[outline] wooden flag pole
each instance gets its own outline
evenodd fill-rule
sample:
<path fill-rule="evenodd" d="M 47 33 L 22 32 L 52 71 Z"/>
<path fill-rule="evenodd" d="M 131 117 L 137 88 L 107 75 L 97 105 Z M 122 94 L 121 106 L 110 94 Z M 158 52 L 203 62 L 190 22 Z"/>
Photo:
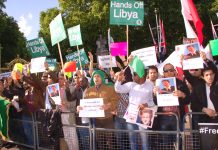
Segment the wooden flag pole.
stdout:
<path fill-rule="evenodd" d="M 127 24 L 126 26 L 126 30 L 127 44 L 127 63 L 128 63 L 129 49 L 129 38 L 128 34 L 129 30 L 129 26 Z"/>
<path fill-rule="evenodd" d="M 81 72 L 83 70 L 81 60 L 80 55 L 79 46 L 77 44 L 77 49 L 79 60 Z"/>
<path fill-rule="evenodd" d="M 61 62 L 61 64 L 63 71 L 64 72 L 64 67 L 62 55 L 60 45 L 61 44 L 57 43 L 58 45 L 58 49 Z M 64 75 L 65 80 L 66 78 L 65 72 Z"/>
<path fill-rule="evenodd" d="M 63 60 L 61 50 L 60 45 L 61 44 L 57 43 L 58 45 L 58 49 L 61 62 L 62 70 L 64 67 Z"/>
<path fill-rule="evenodd" d="M 110 50 L 110 42 L 111 44 L 110 38 L 111 40 L 110 33 L 110 27 L 108 30 L 108 39 L 109 37 L 108 42 L 109 40 L 108 45 L 110 56 L 110 70 L 112 70 L 112 58 Z"/>

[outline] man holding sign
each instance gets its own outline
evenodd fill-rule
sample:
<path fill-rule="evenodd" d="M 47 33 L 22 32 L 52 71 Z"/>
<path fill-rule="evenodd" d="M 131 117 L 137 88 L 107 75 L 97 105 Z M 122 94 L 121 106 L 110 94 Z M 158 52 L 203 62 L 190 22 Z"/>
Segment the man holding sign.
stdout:
<path fill-rule="evenodd" d="M 180 116 L 180 128 L 182 131 L 183 122 L 183 118 L 185 114 L 184 106 L 189 104 L 190 102 L 190 93 L 188 88 L 184 82 L 178 79 L 176 79 L 176 86 L 174 91 L 173 92 L 173 96 L 177 96 L 179 101 L 179 106 L 170 106 L 158 107 L 158 112 L 172 112 Z M 168 116 L 159 116 L 158 119 L 158 124 L 160 125 L 160 129 L 161 131 L 165 131 L 176 130 L 176 126 L 177 122 L 175 116 L 170 115 Z M 164 78 L 176 77 L 176 71 L 173 65 L 169 63 L 166 63 L 163 68 L 163 72 Z M 159 90 L 160 87 L 155 86 L 153 91 L 155 96 L 154 97 L 154 101 L 157 105 L 157 99 L 156 95 Z M 163 143 L 166 144 L 171 140 L 168 140 L 171 139 L 175 141 L 175 137 L 174 137 L 171 135 L 169 135 L 169 137 L 169 139 L 164 138 Z"/>
<path fill-rule="evenodd" d="M 88 88 L 84 94 L 85 95 L 84 98 L 86 99 L 90 99 L 103 98 L 103 104 L 101 107 L 105 112 L 105 117 L 97 118 L 96 121 L 96 127 L 105 128 L 114 128 L 113 119 L 113 115 L 115 115 L 116 108 L 117 104 L 119 98 L 117 93 L 115 91 L 113 86 L 109 86 L 105 84 L 105 76 L 104 72 L 100 70 L 96 70 L 93 74 L 91 80 L 91 87 Z M 98 144 L 98 149 L 103 149 L 104 145 L 101 144 L 102 141 L 96 144 Z M 112 142 L 110 138 L 106 138 L 110 144 L 108 145 L 112 146 Z M 77 109 L 79 111 L 83 109 L 80 105 Z M 113 147 L 109 148 L 110 149 Z"/>

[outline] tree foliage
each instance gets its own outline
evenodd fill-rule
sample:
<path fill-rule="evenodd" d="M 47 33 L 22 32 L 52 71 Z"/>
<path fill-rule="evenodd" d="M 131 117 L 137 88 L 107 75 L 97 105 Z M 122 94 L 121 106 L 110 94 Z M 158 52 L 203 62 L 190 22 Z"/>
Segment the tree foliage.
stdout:
<path fill-rule="evenodd" d="M 18 55 L 23 58 L 28 58 L 28 56 L 26 52 L 26 39 L 25 39 L 23 34 L 19 31 L 19 28 L 16 21 L 11 17 L 9 17 L 6 13 L 2 12 L 0 14 L 0 23 L 1 21 L 0 28 L 0 43 L 2 48 L 1 51 L 1 59 L 2 65 L 5 63 L 10 61 L 14 59 Z"/>
<path fill-rule="evenodd" d="M 81 30 L 83 42 L 84 47 L 86 51 L 92 51 L 94 54 L 96 47 L 96 41 L 100 33 L 105 37 L 107 37 L 107 32 L 110 27 L 111 33 L 115 41 L 126 41 L 126 26 L 113 26 L 109 24 L 109 10 L 110 0 L 59 0 L 59 11 L 57 8 L 49 10 L 45 12 L 41 13 L 40 24 L 41 24 L 40 35 L 44 37 L 47 43 L 51 44 L 50 43 L 49 23 L 60 11 L 63 15 L 64 24 L 66 29 L 79 24 L 81 25 Z M 152 46 L 153 44 L 148 25 L 148 21 L 152 27 L 156 27 L 155 9 L 158 9 L 158 14 L 163 21 L 165 29 L 166 34 L 167 48 L 169 52 L 174 50 L 175 46 L 182 43 L 182 39 L 185 35 L 186 37 L 184 23 L 181 12 L 181 5 L 180 0 L 176 0 L 172 2 L 172 0 L 146 0 L 145 3 L 145 17 L 144 26 L 140 27 L 136 27 L 132 26 L 129 27 L 129 47 L 130 51 L 145 47 Z M 204 30 L 203 30 L 205 38 L 204 43 L 204 47 L 212 37 L 211 28 L 209 19 L 216 20 L 215 13 L 218 9 L 218 4 L 216 0 L 203 0 L 199 1 L 195 0 L 194 2 L 204 25 Z M 64 40 L 61 45 L 63 53 L 66 54 L 66 50 L 69 48 L 69 44 L 68 40 Z M 57 52 L 55 45 L 52 49 L 53 49 Z M 157 34 L 154 29 L 155 38 Z M 72 48 L 70 49 L 76 50 L 76 48 Z"/>

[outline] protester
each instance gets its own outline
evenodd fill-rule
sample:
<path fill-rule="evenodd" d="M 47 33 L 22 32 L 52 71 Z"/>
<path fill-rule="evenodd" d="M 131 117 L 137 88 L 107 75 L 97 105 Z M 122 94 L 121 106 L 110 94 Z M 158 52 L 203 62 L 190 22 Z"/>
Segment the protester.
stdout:
<path fill-rule="evenodd" d="M 134 103 L 132 104 L 138 105 L 139 109 L 144 109 L 142 108 L 154 106 L 152 90 L 153 90 L 153 83 L 149 82 L 151 81 L 146 81 L 146 76 L 145 72 L 144 75 L 140 78 L 138 74 L 135 71 L 134 73 L 133 82 L 129 82 L 124 84 L 121 84 L 121 82 L 123 78 L 123 72 L 121 72 L 118 74 L 118 78 L 115 84 L 115 88 L 116 92 L 121 93 L 128 93 L 129 95 L 129 103 Z M 134 150 L 139 148 L 137 142 L 137 134 L 132 132 L 130 134 L 129 132 L 129 137 L 131 148 L 131 150 Z M 141 133 L 141 134 L 142 146 L 144 150 L 147 150 L 149 146 L 147 134 Z M 144 130 L 144 128 L 140 127 L 138 127 L 138 125 L 130 123 L 127 123 L 127 128 L 130 130 Z M 140 71 L 144 72 L 144 68 L 140 68 L 142 69 Z"/>
<path fill-rule="evenodd" d="M 127 130 L 127 124 L 125 119 L 123 118 L 128 106 L 129 102 L 129 97 L 128 93 L 118 93 L 120 97 L 120 98 L 118 102 L 117 108 L 116 115 L 114 119 L 115 129 L 120 130 Z M 117 134 L 116 132 L 116 142 L 117 140 L 118 149 L 124 150 L 127 149 L 128 145 L 127 143 L 128 139 L 126 139 L 126 134 L 122 132 L 118 132 Z M 123 74 L 121 81 L 122 84 L 124 84 L 128 82 L 125 79 L 125 75 Z M 114 77 L 115 81 L 116 81 L 120 72 L 116 72 Z"/>
<path fill-rule="evenodd" d="M 76 107 L 68 100 L 69 98 L 66 93 L 68 92 L 66 92 L 69 87 L 68 88 L 68 83 L 65 78 L 63 73 L 60 72 L 58 76 L 58 81 L 60 89 L 61 107 L 61 118 L 63 126 L 64 139 L 61 139 L 62 142 L 59 144 L 64 147 L 68 147 L 68 150 L 72 150 L 79 149 L 78 138 L 76 130 L 76 127 L 72 126 L 76 123 L 75 118 Z M 71 131 L 72 137 L 72 138 L 70 141 L 68 138 L 69 131 Z"/>
<path fill-rule="evenodd" d="M 189 104 L 190 102 L 190 93 L 188 88 L 184 82 L 178 79 L 176 79 L 176 84 L 177 88 L 178 89 L 173 92 L 173 95 L 178 97 L 179 102 L 179 106 L 172 106 L 158 107 L 158 112 L 172 112 L 176 114 L 179 118 L 179 125 L 181 132 L 183 129 L 183 124 L 184 126 L 183 118 L 185 114 L 185 111 L 184 106 Z M 176 131 L 177 129 L 177 125 L 176 127 L 177 122 L 176 117 L 171 115 L 160 115 L 162 116 L 158 116 L 158 118 L 159 130 L 164 131 Z M 173 65 L 169 63 L 168 63 L 164 65 L 163 70 L 163 76 L 164 78 L 175 77 L 176 75 L 176 70 L 175 70 Z M 165 144 L 168 144 L 170 140 L 171 141 L 175 141 L 175 137 L 170 135 L 166 138 L 165 139 L 164 137 L 162 142 Z M 153 89 L 154 95 L 154 101 L 156 105 L 157 103 L 156 93 L 159 91 L 159 87 L 154 87 L 154 91 Z"/>
<path fill-rule="evenodd" d="M 105 80 L 105 76 L 104 72 L 100 70 L 95 70 L 92 75 L 90 87 L 88 88 L 87 89 L 84 94 L 84 99 L 93 98 L 103 98 L 103 100 L 104 104 L 100 107 L 105 111 L 105 117 L 101 118 L 96 118 L 94 124 L 96 127 L 105 128 L 109 128 L 114 129 L 114 126 L 113 117 L 115 114 L 117 103 L 119 98 L 116 92 L 115 91 L 113 86 L 110 86 L 106 85 Z M 110 149 L 113 147 L 112 142 L 113 139 L 111 137 L 109 138 L 105 137 L 106 140 L 109 144 Z M 98 141 L 97 143 L 98 149 L 102 149 L 105 145 L 100 141 L 96 140 Z M 80 105 L 77 110 L 79 111 L 79 110 L 83 108 Z M 97 137 L 96 137 L 97 139 L 99 138 Z"/>
<path fill-rule="evenodd" d="M 217 95 L 218 97 L 217 92 L 218 87 L 217 84 L 217 69 L 214 63 L 210 61 L 206 58 L 204 58 L 204 67 L 201 72 L 202 72 L 202 75 L 204 82 L 199 82 L 193 89 L 191 103 L 191 107 L 194 112 L 202 112 L 206 113 L 206 116 L 203 116 L 199 117 L 199 122 L 203 122 L 216 123 L 218 122 L 217 112 L 218 110 Z"/>
<path fill-rule="evenodd" d="M 158 77 L 158 68 L 155 66 L 149 66 L 147 72 L 148 72 L 147 79 L 153 83 L 155 85 L 156 80 Z"/>

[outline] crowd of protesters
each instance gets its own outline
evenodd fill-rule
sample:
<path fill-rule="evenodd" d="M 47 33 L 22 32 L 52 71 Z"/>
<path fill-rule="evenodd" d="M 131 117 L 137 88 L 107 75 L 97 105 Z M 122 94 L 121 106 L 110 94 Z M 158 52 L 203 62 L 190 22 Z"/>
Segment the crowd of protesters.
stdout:
<path fill-rule="evenodd" d="M 47 67 L 45 72 L 40 75 L 30 74 L 23 74 L 18 78 L 11 76 L 4 78 L 0 80 L 0 94 L 9 104 L 9 114 L 10 118 L 31 121 L 34 119 L 44 120 L 45 124 L 48 125 L 48 136 L 54 144 L 55 149 L 70 149 L 74 150 L 79 149 L 80 142 L 78 138 L 86 139 L 89 135 L 88 130 L 78 131 L 72 126 L 63 126 L 63 124 L 73 125 L 73 124 L 86 126 L 90 124 L 98 128 L 104 128 L 128 130 L 150 130 L 171 131 L 176 130 L 176 119 L 170 115 L 168 116 L 161 116 L 155 117 L 153 128 L 149 129 L 142 128 L 136 124 L 128 123 L 123 117 L 130 103 L 137 104 L 139 111 L 150 107 L 157 107 L 157 99 L 156 94 L 159 89 L 155 84 L 156 79 L 161 78 L 176 77 L 176 87 L 172 94 L 178 97 L 179 102 L 179 106 L 174 106 L 158 107 L 157 112 L 172 112 L 178 115 L 179 119 L 179 127 L 182 132 L 184 124 L 183 118 L 187 110 L 185 109 L 189 104 L 192 112 L 204 112 L 206 115 L 193 117 L 193 128 L 198 129 L 197 123 L 200 122 L 218 123 L 218 103 L 217 99 L 218 95 L 217 67 L 211 60 L 207 59 L 205 53 L 201 52 L 200 55 L 204 62 L 204 68 L 188 70 L 184 71 L 184 78 L 181 80 L 177 78 L 177 72 L 174 66 L 169 63 L 165 64 L 163 68 L 163 76 L 160 75 L 156 66 L 151 66 L 147 68 L 143 68 L 145 73 L 141 78 L 127 63 L 132 61 L 133 57 L 131 56 L 127 59 L 124 57 L 120 57 L 122 64 L 118 72 L 111 71 L 106 71 L 100 68 L 93 68 L 93 56 L 89 52 L 90 64 L 89 71 L 84 71 L 78 70 L 74 72 L 72 78 L 66 78 L 63 71 L 50 71 Z M 104 103 L 101 107 L 105 112 L 105 117 L 92 119 L 84 118 L 79 118 L 78 114 L 82 108 L 80 105 L 80 99 L 86 99 L 88 98 L 103 98 Z M 14 124 L 9 120 L 9 126 L 8 130 L 10 139 L 16 139 L 16 137 L 23 137 L 27 144 L 33 144 L 33 129 L 30 124 L 24 122 L 20 124 Z M 137 143 L 137 134 L 131 131 L 128 135 L 128 142 L 123 142 L 124 135 L 120 133 L 115 134 L 116 140 L 116 144 L 112 144 L 112 138 L 106 138 L 109 149 L 113 149 L 116 145 L 116 149 L 127 149 L 125 144 L 129 144 L 129 149 L 134 150 L 140 149 Z M 47 86 L 54 83 L 59 83 L 61 103 L 60 105 L 55 105 L 54 101 L 48 93 Z M 148 139 L 148 135 L 144 132 L 140 132 L 141 149 L 145 150 L 150 149 L 154 146 Z M 68 141 L 66 145 L 61 142 L 70 130 L 75 136 L 72 141 Z M 104 149 L 101 139 L 97 137 L 97 149 Z M 3 140 L 7 138 L 7 133 L 0 132 Z M 167 140 L 162 139 L 161 143 L 166 144 Z M 40 111 L 35 117 L 33 114 Z M 40 116 L 45 113 L 45 118 Z M 173 138 L 170 134 L 167 138 Z M 88 143 L 85 147 L 89 147 Z"/>

